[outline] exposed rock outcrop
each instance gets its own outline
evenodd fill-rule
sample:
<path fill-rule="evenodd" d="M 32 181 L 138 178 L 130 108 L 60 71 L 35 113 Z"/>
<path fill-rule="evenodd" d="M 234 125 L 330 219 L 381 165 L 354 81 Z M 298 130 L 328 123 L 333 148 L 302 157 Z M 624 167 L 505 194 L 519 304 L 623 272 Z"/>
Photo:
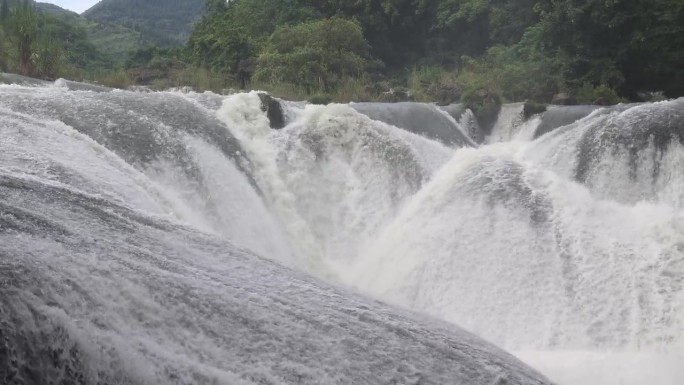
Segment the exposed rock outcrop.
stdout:
<path fill-rule="evenodd" d="M 271 129 L 282 129 L 285 125 L 285 119 L 283 110 L 281 105 L 279 101 L 272 96 L 268 94 L 264 93 L 258 93 L 259 97 L 261 101 L 261 107 L 262 111 L 266 112 L 269 122 Z"/>

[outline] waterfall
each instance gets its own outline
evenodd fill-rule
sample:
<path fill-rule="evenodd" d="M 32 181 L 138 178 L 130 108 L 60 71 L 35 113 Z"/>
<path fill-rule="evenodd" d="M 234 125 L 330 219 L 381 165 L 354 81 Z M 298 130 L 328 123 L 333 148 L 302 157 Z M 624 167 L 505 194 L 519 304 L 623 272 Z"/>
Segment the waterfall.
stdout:
<path fill-rule="evenodd" d="M 0 342 L 0 377 L 11 383 L 41 384 L 49 378 L 84 384 L 420 383 L 545 384 L 550 381 L 503 350 L 509 351 L 559 384 L 638 384 L 651 379 L 666 385 L 684 382 L 680 361 L 684 355 L 684 99 L 600 108 L 593 106 L 557 107 L 525 121 L 521 104 L 504 105 L 490 136 L 483 139 L 473 114 L 458 105 L 442 107 L 422 103 L 313 105 L 280 101 L 286 126 L 272 130 L 257 91 L 226 96 L 182 90 L 159 92 L 120 91 L 63 81 L 44 83 L 17 78 L 21 85 L 0 85 Z"/>

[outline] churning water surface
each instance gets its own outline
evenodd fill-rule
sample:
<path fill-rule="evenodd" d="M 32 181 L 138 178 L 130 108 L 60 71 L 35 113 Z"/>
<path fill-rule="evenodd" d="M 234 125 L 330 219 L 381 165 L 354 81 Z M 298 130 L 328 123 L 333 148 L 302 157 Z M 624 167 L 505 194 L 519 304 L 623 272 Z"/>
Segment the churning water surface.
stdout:
<path fill-rule="evenodd" d="M 359 104 L 319 106 L 282 102 L 288 126 L 273 131 L 256 92 L 226 96 L 181 92 L 148 93 L 85 88 L 62 80 L 54 84 L 0 86 L 0 375 L 10 384 L 73 383 L 91 384 L 394 383 L 543 384 L 549 381 L 494 345 L 511 352 L 558 384 L 678 384 L 684 382 L 684 289 L 684 99 L 658 103 L 565 111 L 561 106 L 524 122 L 521 105 L 505 105 L 491 133 L 472 135 L 478 128 L 469 112 L 420 104 Z"/>

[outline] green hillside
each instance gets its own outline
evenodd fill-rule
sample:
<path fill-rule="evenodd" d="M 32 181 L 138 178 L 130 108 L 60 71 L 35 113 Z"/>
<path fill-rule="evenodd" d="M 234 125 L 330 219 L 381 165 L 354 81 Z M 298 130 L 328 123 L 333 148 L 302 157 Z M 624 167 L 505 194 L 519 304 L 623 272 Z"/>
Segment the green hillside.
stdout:
<path fill-rule="evenodd" d="M 71 25 L 75 29 L 80 29 L 84 30 L 88 40 L 96 49 L 99 53 L 100 61 L 110 63 L 122 61 L 130 52 L 138 49 L 150 43 L 142 36 L 141 32 L 118 24 L 89 20 L 81 16 L 74 12 L 64 9 L 52 4 L 36 2 L 35 6 L 38 11 L 51 16 L 58 20 Z"/>
<path fill-rule="evenodd" d="M 205 0 L 103 0 L 82 14 L 86 19 L 105 24 L 117 24 L 138 31 L 138 35 L 145 39 L 150 41 L 159 46 L 184 45 L 191 34 L 195 24 L 204 14 Z"/>
<path fill-rule="evenodd" d="M 78 67 L 86 67 L 86 62 L 91 66 L 110 66 L 125 61 L 130 52 L 154 43 L 150 40 L 145 38 L 144 34 L 139 30 L 114 23 L 90 20 L 74 12 L 62 8 L 51 3 L 33 2 L 34 8 L 39 13 L 50 17 L 43 22 L 45 26 L 63 45 L 68 56 L 72 56 Z M 23 2 L 22 0 L 6 0 L 11 10 Z"/>
<path fill-rule="evenodd" d="M 61 16 L 72 17 L 78 17 L 79 15 L 72 11 L 64 9 L 56 5 L 50 3 L 34 2 L 36 9 L 46 14 L 57 17 L 63 17 Z"/>
<path fill-rule="evenodd" d="M 129 53 L 149 44 L 149 41 L 138 31 L 119 25 L 111 23 L 107 23 L 95 22 L 81 17 L 81 21 L 86 29 L 90 40 L 105 57 L 107 61 L 116 62 L 120 62 L 127 57 Z"/>

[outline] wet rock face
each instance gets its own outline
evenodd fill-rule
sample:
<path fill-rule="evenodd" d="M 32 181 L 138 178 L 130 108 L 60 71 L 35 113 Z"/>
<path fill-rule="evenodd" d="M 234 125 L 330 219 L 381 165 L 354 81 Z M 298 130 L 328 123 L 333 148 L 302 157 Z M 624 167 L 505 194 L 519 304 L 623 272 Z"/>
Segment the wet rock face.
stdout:
<path fill-rule="evenodd" d="M 84 231 L 38 237 L 21 230 L 29 227 L 39 229 L 52 226 L 29 218 L 0 229 L 0 376 L 1 385 L 202 384 L 302 384 L 341 383 L 345 384 L 410 383 L 433 384 L 455 383 L 492 384 L 504 377 L 508 385 L 543 385 L 550 381 L 499 349 L 454 326 L 435 321 L 420 321 L 403 311 L 340 289 L 240 250 L 223 241 L 141 215 L 125 207 L 90 198 L 73 190 L 10 177 L 0 177 L 0 200 L 20 210 L 46 213 L 67 228 L 83 226 Z"/>
<path fill-rule="evenodd" d="M 269 122 L 271 129 L 282 129 L 285 125 L 285 119 L 283 110 L 281 105 L 279 101 L 274 98 L 270 95 L 265 93 L 258 93 L 259 97 L 261 101 L 262 105 L 261 107 L 262 111 L 266 112 Z"/>
<path fill-rule="evenodd" d="M 547 111 L 547 105 L 538 103 L 530 102 L 529 101 L 524 104 L 523 113 L 524 119 L 528 119 L 535 115 L 543 113 Z"/>
<path fill-rule="evenodd" d="M 582 138 L 579 145 L 578 162 L 575 177 L 577 181 L 585 183 L 589 174 L 596 166 L 603 156 L 624 151 L 629 153 L 631 171 L 629 176 L 636 180 L 636 170 L 644 151 L 650 146 L 655 149 L 650 156 L 654 157 L 653 164 L 652 176 L 657 177 L 660 171 L 660 160 L 668 150 L 670 144 L 676 142 L 684 145 L 684 98 L 673 103 L 659 107 L 662 111 L 656 114 L 647 106 L 632 108 L 610 120 L 604 130 L 588 130 Z"/>
<path fill-rule="evenodd" d="M 24 76 L 10 73 L 4 73 L 0 72 L 0 84 L 13 84 L 27 86 L 50 86 L 51 82 L 34 78 Z"/>
<path fill-rule="evenodd" d="M 444 111 L 452 117 L 462 115 L 465 108 L 461 105 L 455 105 L 452 112 L 429 104 L 408 102 L 398 103 L 355 103 L 350 106 L 355 110 L 371 118 L 435 140 L 447 145 L 462 147 L 470 145 L 470 142 L 451 120 L 440 111 Z"/>
<path fill-rule="evenodd" d="M 599 106 L 583 105 L 577 106 L 550 106 L 547 111 L 543 113 L 540 124 L 535 131 L 534 136 L 535 139 L 558 128 L 572 123 L 589 115 L 590 113 L 599 108 Z"/>
<path fill-rule="evenodd" d="M 492 208 L 499 204 L 529 215 L 530 223 L 543 227 L 548 226 L 553 213 L 553 206 L 549 198 L 544 194 L 533 189 L 526 179 L 525 170 L 520 164 L 513 161 L 503 161 L 492 158 L 472 166 L 463 175 L 468 182 L 459 187 L 462 193 L 475 197 L 481 197 Z"/>

